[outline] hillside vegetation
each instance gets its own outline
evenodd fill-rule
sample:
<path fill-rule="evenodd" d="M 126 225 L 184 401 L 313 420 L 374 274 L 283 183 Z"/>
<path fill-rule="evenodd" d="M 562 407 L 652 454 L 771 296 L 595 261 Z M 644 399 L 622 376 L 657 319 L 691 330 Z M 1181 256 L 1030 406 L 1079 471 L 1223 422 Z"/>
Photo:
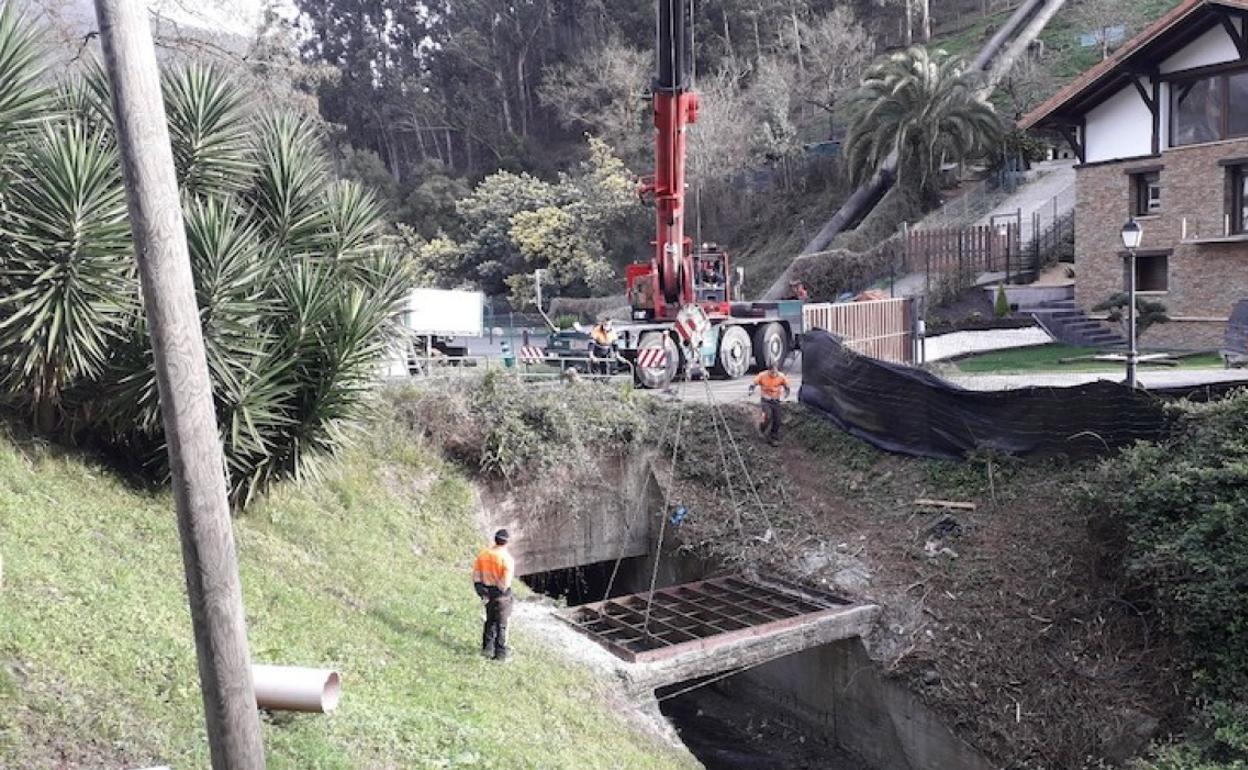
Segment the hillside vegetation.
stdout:
<path fill-rule="evenodd" d="M 344 694 L 339 710 L 330 716 L 264 716 L 269 768 L 681 768 L 694 762 L 612 714 L 608 692 L 516 629 L 517 657 L 502 666 L 478 657 L 479 610 L 464 571 L 479 543 L 471 484 L 428 451 L 403 435 L 374 428 L 345 458 L 327 466 L 320 482 L 283 483 L 235 524 L 253 655 L 258 662 L 328 666 L 343 672 Z M 0 548 L 5 570 L 0 606 L 0 768 L 207 767 L 208 760 L 178 542 L 169 493 L 133 488 L 99 463 L 32 440 L 0 438 Z"/>

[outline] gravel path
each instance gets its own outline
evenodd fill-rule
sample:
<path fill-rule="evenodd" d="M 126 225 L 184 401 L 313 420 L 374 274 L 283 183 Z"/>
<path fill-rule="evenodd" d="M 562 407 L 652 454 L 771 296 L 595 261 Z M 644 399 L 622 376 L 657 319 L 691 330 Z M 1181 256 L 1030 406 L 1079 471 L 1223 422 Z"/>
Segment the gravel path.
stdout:
<path fill-rule="evenodd" d="M 927 362 L 937 361 L 971 353 L 991 351 L 1045 344 L 1053 341 L 1050 335 L 1044 330 L 1038 327 L 1029 328 L 955 332 L 937 336 L 928 337 L 925 344 Z"/>

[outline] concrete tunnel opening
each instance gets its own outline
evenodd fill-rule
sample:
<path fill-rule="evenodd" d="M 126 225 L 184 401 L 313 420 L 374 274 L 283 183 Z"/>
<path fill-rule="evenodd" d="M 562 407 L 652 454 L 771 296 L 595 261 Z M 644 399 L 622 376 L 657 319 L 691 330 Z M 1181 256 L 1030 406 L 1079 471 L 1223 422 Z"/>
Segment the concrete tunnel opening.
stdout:
<path fill-rule="evenodd" d="M 821 726 L 795 713 L 758 690 L 745 672 L 701 677 L 655 690 L 660 712 L 674 729 L 688 750 L 709 770 L 774 770 L 780 768 L 799 770 L 883 770 L 837 744 L 835 737 Z"/>
<path fill-rule="evenodd" d="M 566 602 L 567 606 L 572 607 L 622 596 L 634 590 L 636 578 L 647 562 L 643 556 L 618 560 L 612 560 L 524 575 L 519 579 L 531 590 L 553 599 Z"/>

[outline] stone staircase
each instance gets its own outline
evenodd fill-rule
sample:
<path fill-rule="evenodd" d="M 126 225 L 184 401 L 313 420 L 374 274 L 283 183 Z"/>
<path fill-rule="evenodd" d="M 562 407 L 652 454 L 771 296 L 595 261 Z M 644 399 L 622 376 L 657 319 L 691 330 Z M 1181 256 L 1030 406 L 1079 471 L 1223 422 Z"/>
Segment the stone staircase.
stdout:
<path fill-rule="evenodd" d="M 1105 322 L 1089 318 L 1073 299 L 1043 301 L 1031 307 L 1020 307 L 1019 311 L 1031 314 L 1055 339 L 1068 344 L 1089 347 L 1126 347 L 1127 343 L 1123 336 Z"/>

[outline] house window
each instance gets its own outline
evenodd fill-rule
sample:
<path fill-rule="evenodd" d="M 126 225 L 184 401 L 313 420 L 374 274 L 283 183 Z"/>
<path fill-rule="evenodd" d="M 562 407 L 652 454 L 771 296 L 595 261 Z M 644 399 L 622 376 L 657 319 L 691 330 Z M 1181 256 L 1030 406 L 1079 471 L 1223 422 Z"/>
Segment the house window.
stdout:
<path fill-rule="evenodd" d="M 1170 85 L 1170 130 L 1171 146 L 1180 146 L 1214 141 L 1235 137 L 1248 136 L 1248 70 L 1176 82 Z"/>
<path fill-rule="evenodd" d="M 1161 210 L 1161 198 L 1160 171 L 1132 174 L 1131 179 L 1133 204 L 1131 213 L 1135 216 L 1146 216 L 1158 214 Z"/>
<path fill-rule="evenodd" d="M 1232 234 L 1243 234 L 1248 233 L 1248 165 L 1231 166 L 1228 170 L 1230 187 L 1229 206 L 1229 220 Z"/>
<path fill-rule="evenodd" d="M 1138 255 L 1135 260 L 1136 270 L 1136 288 L 1138 292 L 1168 292 L 1168 254 L 1153 254 L 1151 255 Z M 1124 269 L 1124 280 L 1127 276 Z"/>
<path fill-rule="evenodd" d="M 1171 88 L 1172 144 L 1178 146 L 1213 141 L 1222 138 L 1223 94 L 1221 87 L 1222 78 L 1214 77 L 1182 83 L 1174 83 Z"/>

